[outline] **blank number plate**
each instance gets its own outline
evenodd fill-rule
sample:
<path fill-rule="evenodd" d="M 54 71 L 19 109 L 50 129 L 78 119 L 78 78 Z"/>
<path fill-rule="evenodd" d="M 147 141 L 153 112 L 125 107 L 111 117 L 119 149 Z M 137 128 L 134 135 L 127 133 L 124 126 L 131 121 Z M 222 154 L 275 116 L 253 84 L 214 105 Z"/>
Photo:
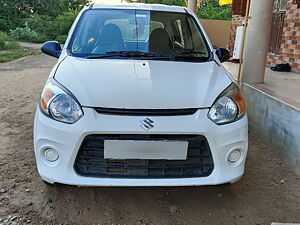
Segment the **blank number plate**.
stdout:
<path fill-rule="evenodd" d="M 186 160 L 187 156 L 188 142 L 186 141 L 144 141 L 122 140 L 104 140 L 104 159 L 145 159 L 152 160 L 150 159 L 163 160 Z"/>

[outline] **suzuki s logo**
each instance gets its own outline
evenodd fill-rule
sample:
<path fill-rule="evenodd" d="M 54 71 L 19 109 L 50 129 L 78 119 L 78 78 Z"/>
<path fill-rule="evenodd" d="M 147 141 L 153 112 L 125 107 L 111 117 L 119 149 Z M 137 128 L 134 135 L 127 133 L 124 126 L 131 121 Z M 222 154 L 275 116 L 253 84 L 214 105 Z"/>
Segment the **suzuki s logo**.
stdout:
<path fill-rule="evenodd" d="M 154 120 L 153 122 L 150 118 L 146 118 L 146 119 L 140 121 L 141 123 L 140 127 L 148 131 L 154 127 L 154 124 L 153 126 Z"/>

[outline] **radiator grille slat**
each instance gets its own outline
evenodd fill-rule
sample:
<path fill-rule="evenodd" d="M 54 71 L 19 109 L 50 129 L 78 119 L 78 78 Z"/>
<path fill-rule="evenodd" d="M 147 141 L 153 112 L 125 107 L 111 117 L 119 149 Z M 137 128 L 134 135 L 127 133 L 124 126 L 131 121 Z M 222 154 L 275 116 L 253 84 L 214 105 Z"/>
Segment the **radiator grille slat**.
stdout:
<path fill-rule="evenodd" d="M 93 134 L 95 135 L 88 135 L 83 141 L 77 155 L 74 165 L 75 172 L 79 175 L 88 177 L 109 178 L 181 178 L 204 177 L 209 176 L 212 172 L 214 168 L 214 165 L 210 149 L 207 141 L 205 137 L 197 135 L 99 135 Z M 138 160 L 134 159 L 122 160 L 118 160 L 104 159 L 104 140 L 135 140 L 158 141 L 168 140 L 169 141 L 188 141 L 188 154 L 186 160 Z"/>
<path fill-rule="evenodd" d="M 199 108 L 174 109 L 128 109 L 108 108 L 94 108 L 98 113 L 105 114 L 119 115 L 142 116 L 171 116 L 190 115 L 195 114 Z"/>

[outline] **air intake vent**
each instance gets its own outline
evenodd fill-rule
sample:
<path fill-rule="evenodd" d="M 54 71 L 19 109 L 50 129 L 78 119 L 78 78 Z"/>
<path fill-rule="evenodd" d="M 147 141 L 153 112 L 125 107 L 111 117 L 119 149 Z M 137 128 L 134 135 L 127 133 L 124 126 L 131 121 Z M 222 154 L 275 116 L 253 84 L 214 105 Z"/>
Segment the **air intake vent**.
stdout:
<path fill-rule="evenodd" d="M 206 138 L 202 136 L 188 135 L 88 135 L 83 141 L 74 164 L 74 170 L 79 175 L 88 177 L 107 178 L 181 178 L 204 177 L 209 176 L 212 172 L 214 168 L 214 165 L 210 149 Z M 104 159 L 104 140 L 146 140 L 157 141 L 168 140 L 173 141 L 175 140 L 188 141 L 188 154 L 186 160 L 118 160 Z"/>

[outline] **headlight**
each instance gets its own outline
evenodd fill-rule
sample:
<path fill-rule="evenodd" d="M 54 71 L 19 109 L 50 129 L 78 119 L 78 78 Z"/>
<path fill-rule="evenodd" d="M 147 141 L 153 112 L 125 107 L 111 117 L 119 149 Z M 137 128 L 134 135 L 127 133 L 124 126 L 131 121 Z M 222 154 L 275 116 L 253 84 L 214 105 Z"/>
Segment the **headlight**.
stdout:
<path fill-rule="evenodd" d="M 41 109 L 45 114 L 54 119 L 63 122 L 72 124 L 78 121 L 83 115 L 82 110 L 78 102 L 74 96 L 67 90 L 59 84 L 53 79 L 49 79 L 46 84 L 44 88 L 41 96 L 40 105 Z"/>
<path fill-rule="evenodd" d="M 209 109 L 208 117 L 215 123 L 219 125 L 230 123 L 242 118 L 245 113 L 246 107 L 245 108 L 245 103 L 243 95 L 237 84 L 233 83 L 228 87 L 228 88 L 223 91 L 214 103 L 210 110 Z"/>

